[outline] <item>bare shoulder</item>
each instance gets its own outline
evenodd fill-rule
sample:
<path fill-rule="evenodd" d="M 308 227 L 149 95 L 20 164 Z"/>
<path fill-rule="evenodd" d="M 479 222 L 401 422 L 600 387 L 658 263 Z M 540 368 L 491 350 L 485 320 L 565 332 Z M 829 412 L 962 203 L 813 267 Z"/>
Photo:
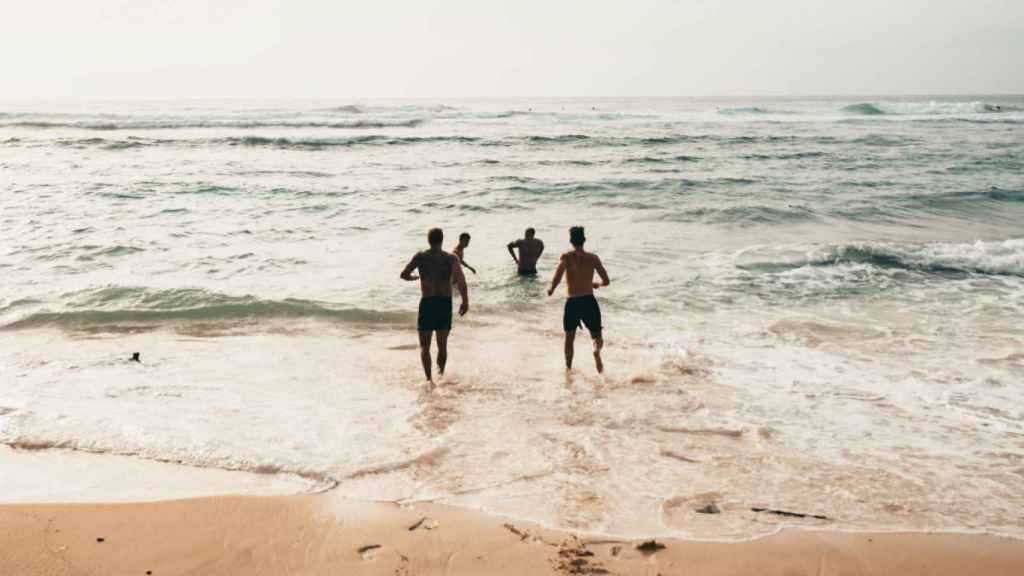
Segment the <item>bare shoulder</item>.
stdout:
<path fill-rule="evenodd" d="M 587 255 L 590 261 L 598 265 L 601 261 L 600 257 L 595 253 L 587 253 Z"/>
<path fill-rule="evenodd" d="M 560 257 L 561 260 L 567 261 L 571 258 L 574 253 L 573 251 L 568 251 L 563 253 Z"/>

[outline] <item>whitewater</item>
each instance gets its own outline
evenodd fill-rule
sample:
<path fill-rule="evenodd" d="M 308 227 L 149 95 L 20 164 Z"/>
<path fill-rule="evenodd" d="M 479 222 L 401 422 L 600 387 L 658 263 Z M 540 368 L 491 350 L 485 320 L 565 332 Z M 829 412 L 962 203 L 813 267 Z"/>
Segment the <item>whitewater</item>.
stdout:
<path fill-rule="evenodd" d="M 332 490 L 348 498 L 390 501 L 439 501 L 565 528 L 616 535 L 743 540 L 797 524 L 823 529 L 980 531 L 1024 537 L 1024 96 L 979 97 L 269 101 L 0 102 L 0 444 L 20 450 L 84 453 L 292 479 L 306 490 Z M 469 233 L 471 313 L 454 324 L 447 380 L 432 394 L 423 388 L 414 332 L 418 287 L 397 276 L 432 226 L 444 227 L 449 250 L 460 232 Z M 614 282 L 598 292 L 606 328 L 605 377 L 595 375 L 581 334 L 575 374 L 564 374 L 561 352 L 561 298 L 546 296 L 546 286 L 572 225 L 586 225 L 589 249 L 599 253 Z M 505 247 L 530 226 L 547 245 L 538 280 L 520 279 Z M 4 495 L 5 502 L 46 496 L 46 479 Z M 801 512 L 804 518 L 757 513 L 753 507 Z M 714 501 L 722 514 L 695 512 Z"/>

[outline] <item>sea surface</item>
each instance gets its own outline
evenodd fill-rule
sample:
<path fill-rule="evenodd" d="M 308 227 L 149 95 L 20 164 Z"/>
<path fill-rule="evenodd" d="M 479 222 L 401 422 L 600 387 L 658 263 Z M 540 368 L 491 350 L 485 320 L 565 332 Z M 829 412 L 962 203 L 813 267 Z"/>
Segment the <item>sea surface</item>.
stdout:
<path fill-rule="evenodd" d="M 964 98 L 634 99 L 47 102 L 0 102 L 0 443 L 22 449 L 62 449 L 293 477 L 350 498 L 398 501 L 435 500 L 594 533 L 741 540 L 793 525 L 852 530 L 965 530 L 1024 536 L 1024 97 L 981 96 Z M 434 393 L 424 389 L 414 332 L 418 287 L 397 277 L 433 225 L 444 228 L 449 250 L 460 232 L 469 232 L 471 313 L 455 321 L 448 374 Z M 544 291 L 572 225 L 584 225 L 613 282 L 598 292 L 606 328 L 605 377 L 595 374 L 586 333 L 577 339 L 576 371 L 565 374 L 561 349 L 562 292 L 549 298 Z M 530 226 L 547 245 L 537 280 L 519 278 L 505 247 Z M 714 502 L 720 514 L 696 512 Z"/>

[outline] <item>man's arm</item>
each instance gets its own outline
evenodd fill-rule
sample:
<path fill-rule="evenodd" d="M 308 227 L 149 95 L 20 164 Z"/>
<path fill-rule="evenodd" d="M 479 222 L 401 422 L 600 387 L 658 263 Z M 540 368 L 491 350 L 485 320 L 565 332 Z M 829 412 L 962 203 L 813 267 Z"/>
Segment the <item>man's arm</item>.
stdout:
<path fill-rule="evenodd" d="M 457 261 L 453 262 L 452 271 L 452 281 L 456 286 L 461 296 L 461 303 L 459 311 L 460 316 L 465 315 L 469 308 L 469 299 L 468 288 L 463 271 L 462 271 L 458 257 L 452 256 Z"/>
<path fill-rule="evenodd" d="M 457 255 L 457 256 L 461 265 L 464 266 L 469 269 L 475 274 L 476 274 L 476 270 L 470 265 L 466 262 L 461 254 Z"/>
<path fill-rule="evenodd" d="M 610 283 L 610 279 L 607 272 L 604 267 L 603 264 L 598 256 L 594 255 L 595 263 L 595 269 L 602 281 L 602 284 L 594 283 L 593 286 L 596 289 L 602 286 L 608 286 Z"/>
<path fill-rule="evenodd" d="M 548 294 L 550 297 L 561 281 L 563 276 L 566 269 L 566 263 L 564 255 L 560 260 L 558 267 L 557 267 L 549 289 Z"/>
<path fill-rule="evenodd" d="M 400 279 L 407 281 L 413 281 L 419 279 L 418 275 L 413 275 L 412 271 L 418 268 L 419 255 L 417 252 L 412 258 L 405 268 L 403 270 L 400 275 Z"/>
<path fill-rule="evenodd" d="M 537 254 L 537 258 L 539 261 L 540 256 L 543 254 L 544 250 L 544 243 L 538 239 L 538 246 L 539 248 Z"/>
<path fill-rule="evenodd" d="M 508 251 L 517 264 L 519 264 L 519 260 L 517 256 L 514 251 L 514 248 L 518 247 L 518 241 L 513 241 L 515 242 L 510 242 L 507 246 Z"/>

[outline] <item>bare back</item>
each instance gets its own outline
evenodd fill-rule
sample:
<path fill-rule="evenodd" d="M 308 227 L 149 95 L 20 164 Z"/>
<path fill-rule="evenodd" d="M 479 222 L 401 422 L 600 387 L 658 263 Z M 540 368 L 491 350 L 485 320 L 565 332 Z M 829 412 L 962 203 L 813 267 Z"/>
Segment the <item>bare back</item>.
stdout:
<path fill-rule="evenodd" d="M 418 268 L 422 297 L 438 296 L 452 296 L 452 286 L 456 274 L 461 275 L 461 270 L 456 256 L 441 250 L 426 250 L 418 253 L 415 257 L 416 268 Z"/>
<path fill-rule="evenodd" d="M 515 242 L 514 246 L 518 248 L 519 254 L 519 270 L 525 272 L 536 272 L 536 264 L 544 249 L 543 242 L 535 238 L 523 238 Z"/>
<path fill-rule="evenodd" d="M 561 258 L 565 266 L 565 272 L 569 298 L 580 296 L 590 295 L 594 293 L 593 283 L 595 272 L 599 273 L 603 279 L 607 279 L 607 275 L 599 258 L 596 254 L 586 252 L 581 249 L 564 253 Z"/>

